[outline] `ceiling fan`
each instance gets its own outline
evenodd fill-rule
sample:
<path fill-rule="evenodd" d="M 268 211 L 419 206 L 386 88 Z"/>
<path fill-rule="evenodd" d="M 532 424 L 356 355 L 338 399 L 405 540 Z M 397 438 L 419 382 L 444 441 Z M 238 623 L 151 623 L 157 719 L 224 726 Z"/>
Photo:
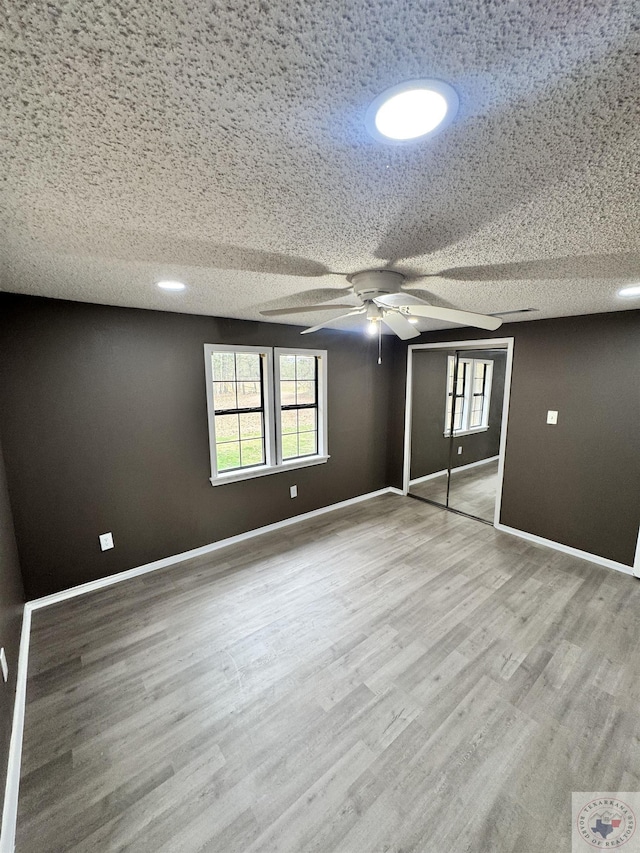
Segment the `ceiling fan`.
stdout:
<path fill-rule="evenodd" d="M 264 316 L 284 316 L 298 313 L 305 314 L 314 311 L 323 311 L 349 309 L 348 312 L 306 329 L 300 334 L 309 334 L 326 327 L 344 318 L 362 316 L 369 322 L 368 329 L 372 335 L 380 332 L 382 323 L 404 341 L 421 335 L 409 320 L 422 317 L 490 330 L 497 330 L 503 322 L 501 318 L 451 308 L 437 307 L 401 289 L 407 277 L 399 272 L 386 269 L 363 271 L 347 276 L 353 291 L 361 304 L 356 306 L 345 303 L 338 303 L 265 310 L 260 312 Z"/>

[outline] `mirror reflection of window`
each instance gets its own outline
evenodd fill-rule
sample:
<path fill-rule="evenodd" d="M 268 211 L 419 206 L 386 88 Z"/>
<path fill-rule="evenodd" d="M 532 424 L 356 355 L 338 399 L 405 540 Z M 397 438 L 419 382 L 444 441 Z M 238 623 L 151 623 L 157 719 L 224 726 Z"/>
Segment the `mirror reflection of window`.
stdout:
<path fill-rule="evenodd" d="M 456 356 L 448 356 L 447 387 L 444 436 L 449 436 L 451 432 L 452 416 L 453 412 L 453 436 L 463 435 L 488 429 L 493 365 L 492 361 L 468 358 L 458 358 L 458 366 L 456 375 Z"/>

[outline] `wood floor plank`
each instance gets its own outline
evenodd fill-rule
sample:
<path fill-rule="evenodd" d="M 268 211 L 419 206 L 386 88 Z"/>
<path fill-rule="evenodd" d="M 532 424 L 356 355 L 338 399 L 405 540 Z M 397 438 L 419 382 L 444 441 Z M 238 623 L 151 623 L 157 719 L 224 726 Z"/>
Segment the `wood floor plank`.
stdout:
<path fill-rule="evenodd" d="M 17 853 L 159 853 L 441 853 L 526 853 L 539 847 L 541 824 L 551 821 L 567 835 L 555 846 L 569 848 L 569 804 L 573 790 L 639 790 L 640 778 L 640 586 L 638 580 L 511 537 L 479 523 L 411 499 L 386 495 L 172 568 L 34 612 L 27 695 Z"/>

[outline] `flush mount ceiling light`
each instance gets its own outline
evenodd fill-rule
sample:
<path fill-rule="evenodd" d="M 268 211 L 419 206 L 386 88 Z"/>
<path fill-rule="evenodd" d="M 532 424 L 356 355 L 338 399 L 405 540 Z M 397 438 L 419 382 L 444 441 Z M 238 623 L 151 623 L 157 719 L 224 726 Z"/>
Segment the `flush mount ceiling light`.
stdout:
<path fill-rule="evenodd" d="M 640 297 L 640 284 L 626 287 L 618 291 L 618 296 L 626 298 L 636 297 Z"/>
<path fill-rule="evenodd" d="M 390 144 L 403 144 L 433 135 L 448 126 L 454 120 L 459 104 L 458 95 L 450 85 L 442 81 L 429 79 L 410 81 L 391 87 L 379 95 L 368 108 L 365 118 L 365 125 L 372 138 Z"/>
<path fill-rule="evenodd" d="M 172 291 L 181 291 L 187 288 L 183 282 L 167 280 L 157 281 L 157 286 L 163 290 Z"/>

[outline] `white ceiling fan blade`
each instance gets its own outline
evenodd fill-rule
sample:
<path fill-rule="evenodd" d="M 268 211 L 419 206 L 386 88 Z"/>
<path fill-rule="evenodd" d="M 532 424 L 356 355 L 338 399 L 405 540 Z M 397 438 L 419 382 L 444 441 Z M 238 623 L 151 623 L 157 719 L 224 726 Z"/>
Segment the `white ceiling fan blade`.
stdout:
<path fill-rule="evenodd" d="M 390 307 L 394 308 L 402 306 L 403 307 L 415 305 L 429 305 L 429 303 L 417 296 L 404 292 L 398 292 L 374 298 L 375 303 L 383 307 Z"/>
<path fill-rule="evenodd" d="M 403 340 L 411 339 L 420 335 L 420 332 L 402 315 L 394 311 L 384 312 L 382 320 L 397 336 Z"/>
<path fill-rule="evenodd" d="M 307 313 L 317 311 L 321 311 L 350 309 L 355 306 L 348 304 L 321 304 L 319 305 L 314 305 L 277 309 L 270 309 L 259 312 L 264 316 L 282 316 L 299 313 Z"/>
<path fill-rule="evenodd" d="M 338 321 L 349 317 L 353 317 L 363 313 L 364 309 L 360 308 L 331 319 L 322 323 L 306 329 L 299 334 L 309 334 L 331 325 Z"/>
<path fill-rule="evenodd" d="M 503 321 L 499 318 L 481 314 L 448 308 L 443 308 L 425 305 L 413 305 L 407 304 L 399 307 L 414 316 L 445 321 L 462 325 L 475 327 L 493 331 L 497 329 L 501 326 Z"/>

